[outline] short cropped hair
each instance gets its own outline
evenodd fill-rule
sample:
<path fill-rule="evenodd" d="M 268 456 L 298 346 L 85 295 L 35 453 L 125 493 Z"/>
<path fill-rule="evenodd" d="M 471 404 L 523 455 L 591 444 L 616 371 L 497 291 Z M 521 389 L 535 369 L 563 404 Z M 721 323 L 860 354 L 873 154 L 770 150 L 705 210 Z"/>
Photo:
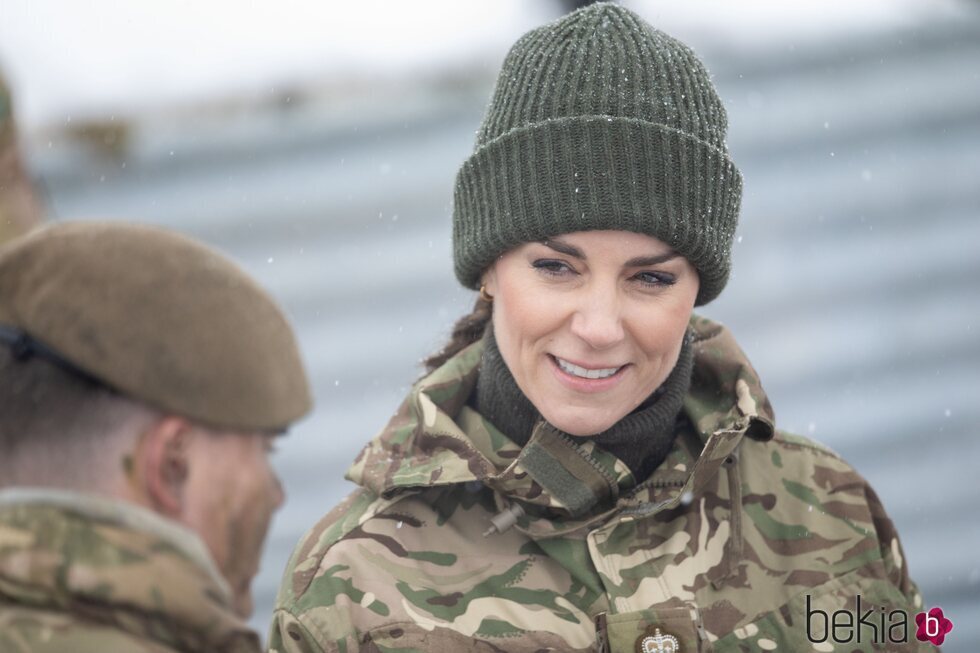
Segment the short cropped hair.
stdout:
<path fill-rule="evenodd" d="M 23 358 L 14 355 L 9 346 L 0 343 L 0 486 L 24 484 L 94 489 L 104 478 L 109 463 L 119 468 L 118 454 L 122 438 L 150 422 L 156 413 L 143 404 L 122 395 L 96 380 L 74 372 L 38 356 Z"/>

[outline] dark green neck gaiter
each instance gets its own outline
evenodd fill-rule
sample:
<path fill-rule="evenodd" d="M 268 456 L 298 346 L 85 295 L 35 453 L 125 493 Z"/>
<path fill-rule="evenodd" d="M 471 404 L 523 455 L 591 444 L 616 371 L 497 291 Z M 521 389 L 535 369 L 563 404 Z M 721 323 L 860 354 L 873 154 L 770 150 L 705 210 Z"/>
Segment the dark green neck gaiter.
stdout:
<path fill-rule="evenodd" d="M 675 424 L 690 385 L 693 368 L 693 350 L 689 338 L 685 337 L 676 366 L 663 384 L 641 405 L 607 430 L 589 438 L 624 462 L 630 469 L 638 483 L 644 481 L 665 458 L 671 447 L 675 436 Z M 542 416 L 520 389 L 502 357 L 495 340 L 492 327 L 488 327 L 484 338 L 485 346 L 474 401 L 476 410 L 519 446 L 527 444 L 536 423 Z"/>

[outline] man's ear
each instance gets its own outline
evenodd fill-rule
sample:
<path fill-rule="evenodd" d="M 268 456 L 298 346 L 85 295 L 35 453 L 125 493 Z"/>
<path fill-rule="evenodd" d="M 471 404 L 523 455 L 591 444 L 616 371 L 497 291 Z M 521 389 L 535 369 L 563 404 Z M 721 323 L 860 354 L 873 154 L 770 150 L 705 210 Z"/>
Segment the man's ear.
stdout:
<path fill-rule="evenodd" d="M 185 488 L 190 469 L 189 448 L 193 433 L 193 428 L 190 423 L 180 417 L 168 416 L 156 422 L 143 434 L 137 453 L 137 467 L 140 472 L 145 496 L 154 510 L 168 517 L 176 518 L 185 510 Z"/>

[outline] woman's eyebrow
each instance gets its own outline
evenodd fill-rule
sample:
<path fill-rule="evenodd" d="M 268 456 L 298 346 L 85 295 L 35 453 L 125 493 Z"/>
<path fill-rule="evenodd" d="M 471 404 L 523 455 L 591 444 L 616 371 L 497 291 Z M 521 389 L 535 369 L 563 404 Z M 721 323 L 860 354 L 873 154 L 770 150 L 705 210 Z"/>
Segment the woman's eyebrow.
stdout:
<path fill-rule="evenodd" d="M 678 257 L 678 252 L 670 251 L 663 254 L 653 256 L 639 257 L 635 257 L 629 260 L 625 263 L 624 267 L 640 267 L 657 265 Z"/>
<path fill-rule="evenodd" d="M 584 261 L 586 258 L 585 254 L 579 249 L 571 245 L 552 239 L 547 239 L 540 242 L 542 244 L 556 251 L 579 259 Z"/>
<path fill-rule="evenodd" d="M 677 252 L 672 250 L 662 254 L 650 256 L 635 257 L 627 261 L 623 267 L 641 267 L 655 265 L 666 262 L 679 256 Z M 586 255 L 578 248 L 569 244 L 553 239 L 549 239 L 541 241 L 540 243 L 558 252 L 574 257 L 583 261 L 587 259 Z"/>

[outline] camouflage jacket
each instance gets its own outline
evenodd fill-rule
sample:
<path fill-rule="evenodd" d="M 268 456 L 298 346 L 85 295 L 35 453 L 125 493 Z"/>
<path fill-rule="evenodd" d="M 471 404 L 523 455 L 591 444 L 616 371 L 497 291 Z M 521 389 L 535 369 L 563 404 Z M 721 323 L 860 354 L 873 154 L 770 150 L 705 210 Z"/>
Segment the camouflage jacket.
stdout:
<path fill-rule="evenodd" d="M 256 634 L 231 612 L 229 590 L 199 538 L 189 531 L 139 507 L 96 497 L 48 490 L 17 488 L 0 491 L 0 650 L 4 653 L 162 653 L 185 652 L 256 653 L 261 648 Z"/>
<path fill-rule="evenodd" d="M 481 342 L 474 344 L 417 384 L 389 425 L 363 450 L 347 476 L 361 487 L 319 522 L 299 543 L 286 571 L 273 618 L 270 648 L 279 653 L 334 651 L 694 651 L 878 651 L 888 640 L 908 639 L 886 650 L 934 650 L 916 642 L 914 616 L 922 601 L 908 575 L 896 531 L 868 483 L 834 453 L 810 441 L 775 431 L 773 414 L 755 372 L 725 329 L 695 316 L 695 370 L 673 450 L 652 476 L 637 483 L 623 463 L 584 440 L 573 440 L 541 422 L 524 448 L 515 445 L 466 404 L 479 372 Z M 834 611 L 859 609 L 852 626 L 870 607 L 877 632 L 867 625 L 853 631 L 848 645 L 835 648 L 831 636 L 847 642 L 847 628 L 828 633 Z M 896 610 L 906 615 L 908 629 L 890 628 L 901 620 Z"/>

